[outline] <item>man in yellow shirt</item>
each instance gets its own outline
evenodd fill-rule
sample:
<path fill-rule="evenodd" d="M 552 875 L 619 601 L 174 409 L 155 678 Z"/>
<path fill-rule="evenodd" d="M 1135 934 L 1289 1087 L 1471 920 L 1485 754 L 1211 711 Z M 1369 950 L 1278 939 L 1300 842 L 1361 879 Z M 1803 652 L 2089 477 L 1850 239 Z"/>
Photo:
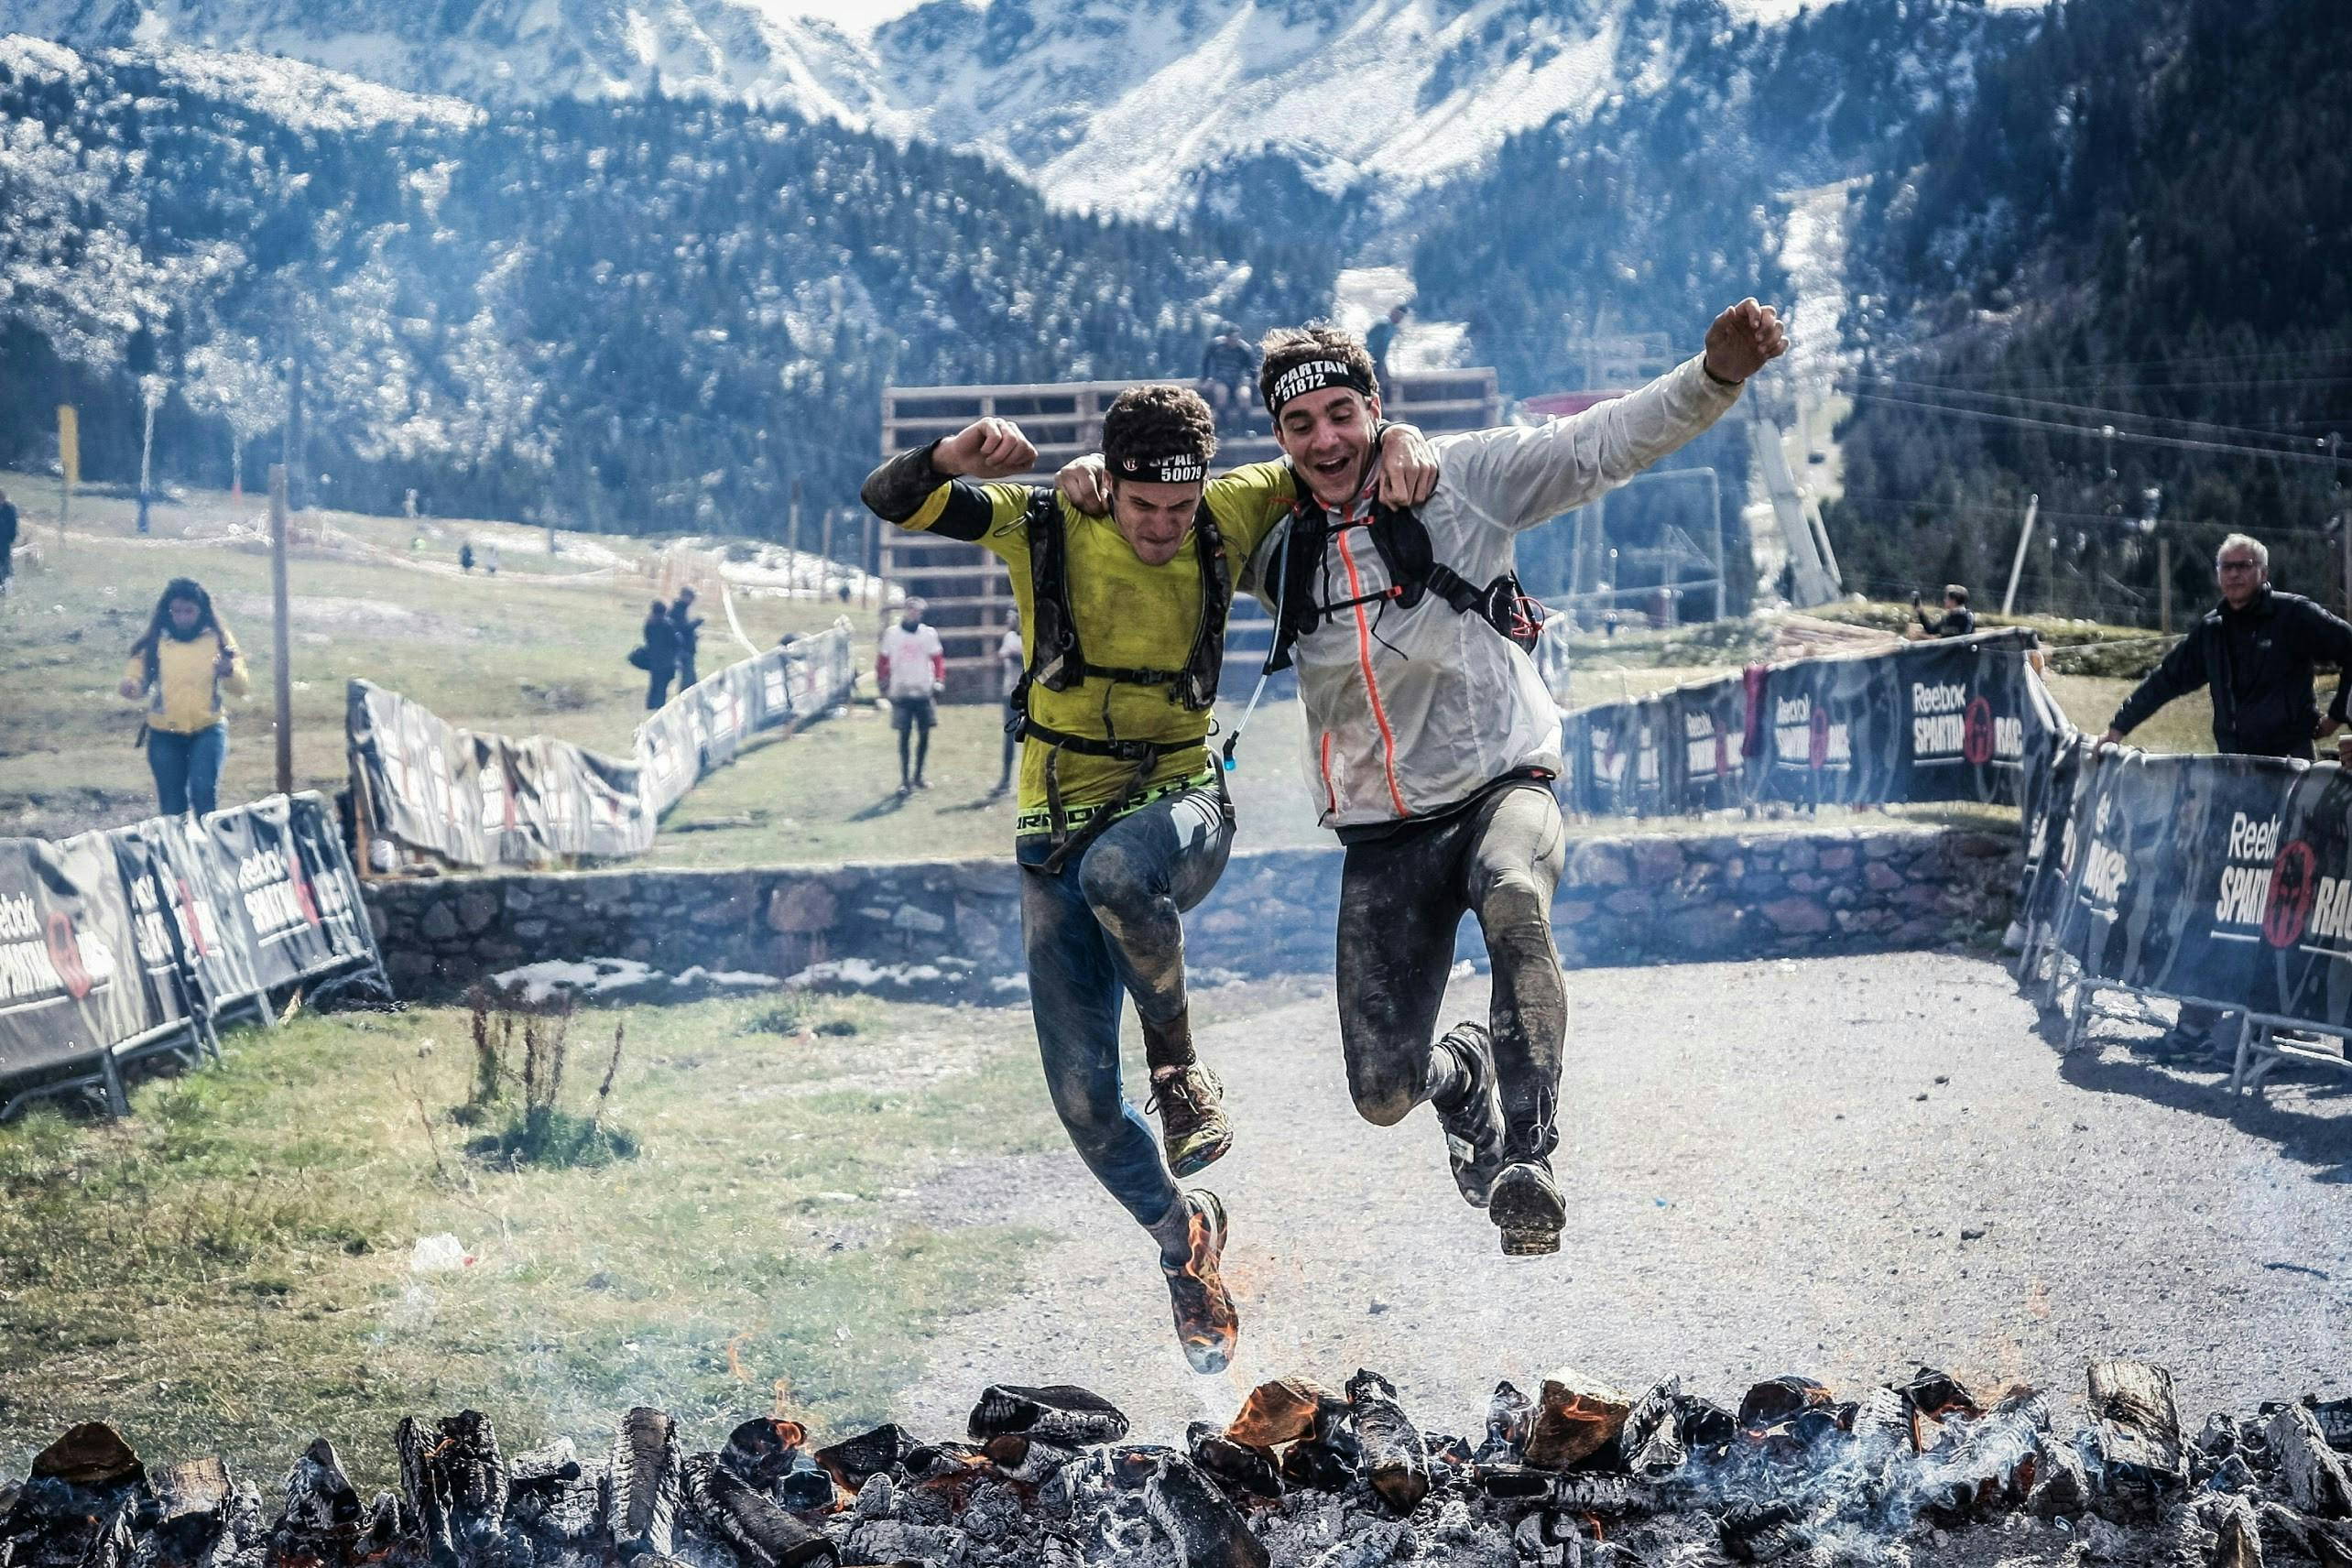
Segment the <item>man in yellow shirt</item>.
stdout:
<path fill-rule="evenodd" d="M 147 702 L 144 737 L 161 811 L 167 815 L 208 814 L 217 808 L 217 784 L 227 746 L 223 695 L 244 696 L 250 688 L 244 659 L 232 634 L 218 618 L 207 592 L 191 578 L 171 579 L 158 599 L 147 631 L 134 645 L 119 691 L 124 697 Z"/>
<path fill-rule="evenodd" d="M 1190 387 L 1149 385 L 1122 392 L 1104 419 L 1112 516 L 1092 517 L 1063 504 L 1051 487 L 986 482 L 1031 471 L 1037 452 L 1011 422 L 992 418 L 883 464 L 865 483 L 866 505 L 894 525 L 974 542 L 1007 562 L 1027 643 L 1027 671 L 1013 702 L 1022 736 L 1016 837 L 1031 1001 L 1049 1091 L 1073 1143 L 1104 1186 L 1159 1242 L 1180 1340 L 1196 1371 L 1223 1370 L 1238 1333 L 1237 1313 L 1218 1273 L 1226 1216 L 1214 1193 L 1175 1186 L 1224 1154 L 1232 1141 L 1214 1076 L 1196 1060 L 1189 1027 L 1181 915 L 1207 895 L 1225 867 L 1234 829 L 1230 802 L 1206 746 L 1235 572 L 1290 511 L 1291 479 L 1280 464 L 1258 464 L 1209 480 L 1216 441 L 1210 409 Z M 1118 1040 L 1121 991 L 1136 1003 L 1168 1158 L 1121 1090 Z M 1434 474 L 1413 471 L 1414 432 L 1399 430 L 1384 449 L 1399 483 L 1433 483 Z"/>

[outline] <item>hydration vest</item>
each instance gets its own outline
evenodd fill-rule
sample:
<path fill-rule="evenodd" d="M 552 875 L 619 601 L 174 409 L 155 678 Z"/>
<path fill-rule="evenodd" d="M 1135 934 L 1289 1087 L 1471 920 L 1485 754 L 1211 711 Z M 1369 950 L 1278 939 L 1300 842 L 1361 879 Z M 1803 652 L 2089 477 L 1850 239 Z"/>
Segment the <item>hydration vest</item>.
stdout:
<path fill-rule="evenodd" d="M 1190 712 L 1207 712 L 1214 703 L 1222 666 L 1224 637 L 1232 592 L 1232 577 L 1222 534 L 1204 500 L 1196 512 L 1194 528 L 1203 593 L 1203 615 L 1181 668 L 1105 667 L 1084 659 L 1069 589 L 1067 527 L 1056 491 L 1047 486 L 1036 491 L 1022 521 L 1030 556 L 1032 611 L 1024 674 L 1010 699 L 1007 731 L 1020 739 L 1034 735 L 1053 748 L 1129 762 L 1135 769 L 1117 800 L 1105 805 L 1074 834 L 1066 828 L 1053 756 L 1047 762 L 1048 802 L 1059 844 L 1042 869 L 1054 873 L 1105 827 L 1142 787 L 1168 746 L 1143 739 L 1074 735 L 1042 725 L 1029 713 L 1029 692 L 1032 683 L 1060 692 L 1094 677 L 1123 684 L 1166 687 L 1171 702 Z"/>
<path fill-rule="evenodd" d="M 1390 601 L 1410 609 L 1432 591 L 1459 614 L 1475 615 L 1524 650 L 1532 651 L 1542 629 L 1544 606 L 1524 595 L 1515 572 L 1505 572 L 1480 589 L 1435 559 L 1428 529 L 1413 508 L 1393 509 L 1374 500 L 1371 523 L 1362 526 L 1390 576 L 1390 586 L 1375 593 L 1322 604 L 1313 596 L 1326 545 L 1334 532 L 1302 477 L 1293 473 L 1296 493 L 1289 534 L 1281 549 L 1275 597 L 1279 611 L 1274 638 L 1264 669 L 1269 674 L 1291 666 L 1293 645 L 1332 614 L 1365 604 Z"/>

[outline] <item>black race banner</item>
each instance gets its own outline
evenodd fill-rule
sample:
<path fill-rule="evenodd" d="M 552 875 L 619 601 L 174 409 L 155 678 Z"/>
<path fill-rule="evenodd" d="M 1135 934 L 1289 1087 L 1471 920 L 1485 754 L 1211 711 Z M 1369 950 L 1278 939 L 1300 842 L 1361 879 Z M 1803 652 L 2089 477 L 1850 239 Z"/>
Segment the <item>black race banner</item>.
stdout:
<path fill-rule="evenodd" d="M 0 1077 L 88 1058 L 146 1031 L 155 1022 L 122 881 L 104 835 L 89 833 L 60 843 L 22 838 L 0 840 Z"/>
<path fill-rule="evenodd" d="M 852 627 L 844 618 L 826 632 L 727 666 L 674 697 L 637 730 L 629 757 L 610 757 L 547 737 L 515 738 L 459 729 L 398 694 L 364 681 L 351 681 L 347 700 L 347 740 L 356 798 L 381 871 L 402 848 L 461 866 L 530 865 L 574 855 L 614 859 L 641 853 L 650 845 L 659 819 L 713 768 L 731 761 L 750 736 L 802 724 L 848 697 L 855 671 Z"/>
<path fill-rule="evenodd" d="M 201 819 L 159 819 L 60 842 L 0 838 L 0 1079 L 72 1064 L 147 1040 L 184 1033 L 201 1019 L 275 985 L 302 981 L 376 959 L 356 880 L 324 800 L 307 795 L 272 798 Z"/>
<path fill-rule="evenodd" d="M 1737 807 L 1747 800 L 1746 742 L 1749 702 L 1747 679 L 1735 675 L 1711 682 L 1680 688 L 1673 691 L 1671 727 L 1677 760 L 1680 811 L 1697 812 Z"/>

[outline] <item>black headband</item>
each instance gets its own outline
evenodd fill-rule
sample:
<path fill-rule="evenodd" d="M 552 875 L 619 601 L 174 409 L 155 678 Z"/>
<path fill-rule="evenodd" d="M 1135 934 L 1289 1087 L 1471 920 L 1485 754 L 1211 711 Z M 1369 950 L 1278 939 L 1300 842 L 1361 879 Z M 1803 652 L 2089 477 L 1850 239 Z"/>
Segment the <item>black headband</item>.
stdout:
<path fill-rule="evenodd" d="M 1148 457 L 1124 456 L 1110 465 L 1115 477 L 1140 483 L 1182 484 L 1204 481 L 1208 461 L 1197 452 Z"/>
<path fill-rule="evenodd" d="M 1300 363 L 1282 372 L 1265 397 L 1269 414 L 1278 418 L 1284 406 L 1301 396 L 1333 387 L 1350 387 L 1368 398 L 1375 394 L 1370 381 L 1341 359 L 1316 359 Z"/>

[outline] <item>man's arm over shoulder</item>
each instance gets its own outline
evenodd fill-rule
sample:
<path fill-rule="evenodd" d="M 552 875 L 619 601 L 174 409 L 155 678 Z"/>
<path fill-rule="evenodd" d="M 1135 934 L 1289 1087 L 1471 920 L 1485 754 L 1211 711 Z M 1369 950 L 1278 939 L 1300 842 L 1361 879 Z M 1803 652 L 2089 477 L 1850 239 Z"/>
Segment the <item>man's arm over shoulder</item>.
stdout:
<path fill-rule="evenodd" d="M 1590 501 L 1702 434 L 1737 401 L 1740 388 L 1708 376 L 1701 356 L 1695 356 L 1637 390 L 1544 425 L 1505 427 L 1438 441 L 1445 485 L 1468 508 L 1507 529 L 1523 529 Z"/>
<path fill-rule="evenodd" d="M 1290 514 L 1295 493 L 1292 471 L 1286 463 L 1277 462 L 1245 465 L 1212 478 L 1205 488 L 1204 500 L 1224 538 L 1228 559 L 1238 579 L 1241 567 Z"/>

